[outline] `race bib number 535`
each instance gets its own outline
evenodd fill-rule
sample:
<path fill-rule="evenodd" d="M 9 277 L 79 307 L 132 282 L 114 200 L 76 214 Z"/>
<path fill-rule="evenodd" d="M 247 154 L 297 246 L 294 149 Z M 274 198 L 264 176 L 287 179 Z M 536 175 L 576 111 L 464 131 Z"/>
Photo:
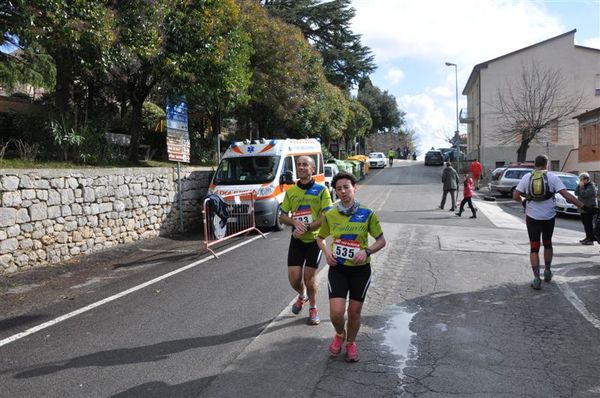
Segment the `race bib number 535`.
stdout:
<path fill-rule="evenodd" d="M 337 238 L 333 242 L 333 253 L 335 257 L 351 260 L 353 260 L 355 256 L 360 250 L 360 245 L 358 241 L 353 240 L 349 240 Z"/>

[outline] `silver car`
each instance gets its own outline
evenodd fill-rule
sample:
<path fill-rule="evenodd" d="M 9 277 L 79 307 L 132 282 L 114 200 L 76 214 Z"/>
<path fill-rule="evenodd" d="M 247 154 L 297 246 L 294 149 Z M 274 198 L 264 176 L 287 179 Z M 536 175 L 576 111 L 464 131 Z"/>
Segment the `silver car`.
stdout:
<path fill-rule="evenodd" d="M 512 195 L 512 193 L 524 175 L 532 172 L 533 168 L 520 168 L 507 167 L 503 171 L 499 171 L 497 175 L 497 180 L 492 175 L 492 180 L 489 186 L 491 192 L 495 192 L 499 193 L 503 196 L 507 197 Z"/>
<path fill-rule="evenodd" d="M 560 214 L 579 215 L 578 210 L 576 206 L 566 201 L 563 196 L 559 193 L 555 193 L 555 206 L 556 212 Z M 568 192 L 575 196 L 575 190 L 579 182 L 578 176 L 574 174 L 561 172 L 554 172 L 561 180 L 565 186 Z"/>

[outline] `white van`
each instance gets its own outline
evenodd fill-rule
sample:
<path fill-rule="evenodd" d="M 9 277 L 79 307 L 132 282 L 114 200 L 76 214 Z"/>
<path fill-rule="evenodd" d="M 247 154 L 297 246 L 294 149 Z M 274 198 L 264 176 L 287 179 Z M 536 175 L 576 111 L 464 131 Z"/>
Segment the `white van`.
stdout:
<path fill-rule="evenodd" d="M 279 231 L 285 227 L 279 220 L 280 211 L 279 207 L 289 186 L 293 185 L 297 179 L 296 174 L 296 158 L 306 155 L 314 159 L 316 166 L 316 171 L 313 177 L 317 183 L 324 184 L 323 159 L 320 142 L 315 139 L 262 139 L 258 140 L 232 143 L 226 151 L 212 179 L 208 193 L 214 193 L 222 195 L 239 192 L 252 190 L 256 192 L 255 217 L 256 227 L 272 227 Z"/>

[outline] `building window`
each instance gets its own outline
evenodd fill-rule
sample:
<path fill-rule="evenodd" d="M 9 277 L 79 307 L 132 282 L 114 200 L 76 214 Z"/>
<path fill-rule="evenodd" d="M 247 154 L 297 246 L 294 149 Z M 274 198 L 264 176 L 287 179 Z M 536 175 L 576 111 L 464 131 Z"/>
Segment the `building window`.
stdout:
<path fill-rule="evenodd" d="M 591 140 L 591 144 L 592 146 L 596 146 L 597 144 L 597 128 L 596 130 L 595 126 L 591 126 L 590 130 Z"/>
<path fill-rule="evenodd" d="M 595 93 L 596 96 L 600 96 L 600 75 L 596 75 Z"/>
<path fill-rule="evenodd" d="M 551 170 L 554 171 L 559 171 L 560 169 L 560 161 L 558 160 L 551 160 Z"/>
<path fill-rule="evenodd" d="M 503 161 L 496 161 L 495 163 L 495 167 L 498 168 L 503 167 L 505 166 L 505 162 Z"/>

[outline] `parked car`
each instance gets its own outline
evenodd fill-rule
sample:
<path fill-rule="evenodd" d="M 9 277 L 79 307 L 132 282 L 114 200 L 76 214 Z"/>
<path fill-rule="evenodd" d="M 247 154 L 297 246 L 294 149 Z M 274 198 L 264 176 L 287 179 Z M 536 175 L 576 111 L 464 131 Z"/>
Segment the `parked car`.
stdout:
<path fill-rule="evenodd" d="M 466 161 L 467 159 L 466 155 L 464 153 L 457 151 L 459 150 L 454 148 L 448 149 L 446 147 L 446 151 L 442 151 L 444 161 L 456 161 L 454 160 Z M 460 155 L 460 160 L 459 158 Z"/>
<path fill-rule="evenodd" d="M 497 172 L 498 177 L 495 180 L 492 174 L 492 179 L 489 185 L 490 192 L 495 192 L 499 193 L 503 196 L 507 197 L 511 195 L 513 191 L 516 187 L 521 179 L 525 174 L 529 173 L 534 169 L 530 168 L 519 168 L 508 167 L 499 172 L 497 168 L 493 173 Z"/>
<path fill-rule="evenodd" d="M 427 166 L 428 165 L 443 165 L 444 163 L 444 158 L 442 152 L 439 150 L 429 150 L 425 155 L 425 160 L 424 164 Z"/>
<path fill-rule="evenodd" d="M 556 212 L 560 214 L 579 215 L 578 210 L 576 206 L 566 201 L 563 196 L 559 193 L 555 193 L 555 206 Z M 579 179 L 577 175 L 571 173 L 559 172 L 554 172 L 561 180 L 567 189 L 568 192 L 575 195 L 575 190 L 579 182 Z"/>
<path fill-rule="evenodd" d="M 368 162 L 370 168 L 385 168 L 387 165 L 387 159 L 384 153 L 382 152 L 371 152 L 368 156 L 369 159 Z"/>
<path fill-rule="evenodd" d="M 333 200 L 335 197 L 335 191 L 331 184 L 332 180 L 335 175 L 339 173 L 339 171 L 338 166 L 334 163 L 328 163 L 324 165 L 325 184 L 329 191 L 330 191 L 331 197 Z"/>

